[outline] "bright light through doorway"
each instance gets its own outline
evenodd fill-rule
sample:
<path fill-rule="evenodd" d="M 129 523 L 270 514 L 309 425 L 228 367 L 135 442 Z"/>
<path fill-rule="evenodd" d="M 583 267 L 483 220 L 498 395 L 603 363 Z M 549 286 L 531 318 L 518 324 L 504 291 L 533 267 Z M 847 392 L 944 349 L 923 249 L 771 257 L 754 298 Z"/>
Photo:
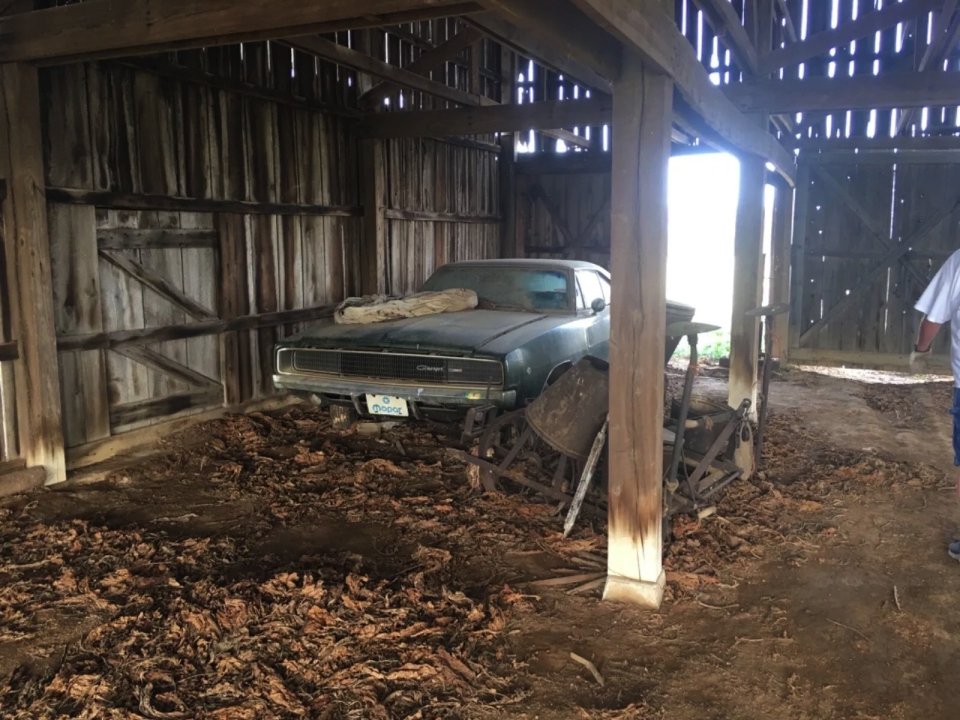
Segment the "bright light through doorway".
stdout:
<path fill-rule="evenodd" d="M 668 204 L 669 208 L 669 234 L 667 284 L 667 298 L 696 307 L 696 320 L 718 325 L 728 331 L 731 322 L 734 260 L 734 239 L 739 186 L 739 164 L 735 157 L 720 153 L 678 156 L 671 158 L 669 172 Z M 772 212 L 773 188 L 767 185 L 765 196 L 765 225 L 764 254 L 769 259 L 769 243 Z M 764 276 L 769 277 L 768 261 Z"/>

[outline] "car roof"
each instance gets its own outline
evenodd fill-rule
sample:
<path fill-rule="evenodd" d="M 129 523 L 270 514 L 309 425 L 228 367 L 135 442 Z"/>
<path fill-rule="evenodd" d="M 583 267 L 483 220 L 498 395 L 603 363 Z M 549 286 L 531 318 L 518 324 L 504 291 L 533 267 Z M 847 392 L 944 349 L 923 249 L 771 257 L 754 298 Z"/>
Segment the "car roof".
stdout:
<path fill-rule="evenodd" d="M 570 269 L 581 269 L 598 270 L 608 275 L 607 270 L 596 264 L 584 261 L 559 259 L 525 258 L 508 258 L 506 259 L 498 259 L 463 261 L 448 264 L 443 267 L 517 267 L 555 269 L 559 268 Z"/>
<path fill-rule="evenodd" d="M 443 265 L 439 270 L 448 267 L 520 267 L 554 269 L 569 269 L 573 270 L 586 269 L 598 271 L 608 278 L 612 275 L 608 270 L 596 264 L 584 261 L 560 259 L 525 258 L 499 259 L 462 261 Z M 675 302 L 668 299 L 667 304 L 675 308 L 694 311 L 693 306 Z"/>

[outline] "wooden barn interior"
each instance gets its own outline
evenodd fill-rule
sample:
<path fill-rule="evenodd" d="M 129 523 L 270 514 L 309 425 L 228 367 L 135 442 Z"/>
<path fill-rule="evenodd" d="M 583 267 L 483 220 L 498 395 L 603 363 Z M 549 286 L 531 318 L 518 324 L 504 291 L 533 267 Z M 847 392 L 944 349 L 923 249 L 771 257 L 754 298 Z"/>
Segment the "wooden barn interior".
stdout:
<path fill-rule="evenodd" d="M 596 596 L 575 595 L 653 636 L 694 613 L 734 624 L 733 605 L 695 594 L 702 566 L 673 564 L 663 545 L 663 444 L 668 166 L 671 156 L 727 152 L 740 161 L 729 366 L 717 391 L 735 408 L 745 397 L 757 405 L 763 366 L 777 360 L 770 445 L 753 480 L 776 494 L 776 471 L 821 457 L 819 449 L 778 453 L 784 436 L 888 450 L 914 441 L 899 409 L 888 434 L 856 434 L 864 424 L 842 392 L 789 368 L 806 365 L 904 370 L 921 321 L 912 306 L 942 263 L 960 246 L 960 8 L 956 0 L 394 0 L 244 3 L 232 0 L 0 0 L 0 491 L 5 555 L 23 540 L 28 509 L 48 497 L 69 498 L 86 472 L 108 486 L 130 453 L 169 452 L 168 438 L 219 422 L 290 412 L 292 400 L 273 389 L 274 343 L 325 317 L 346 297 L 415 293 L 436 268 L 453 261 L 517 257 L 586 260 L 612 270 L 607 519 L 598 521 Z M 506 692 L 472 693 L 459 710 L 427 710 L 440 696 L 383 689 L 433 675 L 381 675 L 374 701 L 311 706 L 304 697 L 325 695 L 323 679 L 291 682 L 252 705 L 176 700 L 177 670 L 154 670 L 151 689 L 110 686 L 105 665 L 69 665 L 93 627 L 80 625 L 23 691 L 25 660 L 0 669 L 15 680 L 0 697 L 5 717 L 41 717 L 40 706 L 88 717 L 521 717 L 651 717 L 671 702 L 654 681 L 612 682 L 628 689 L 621 703 L 607 689 L 617 664 L 563 643 L 563 661 L 524 673 L 567 674 L 581 686 L 554 708 L 533 690 L 499 706 Z M 754 717 L 877 717 L 901 701 L 849 680 L 836 697 L 799 664 L 787 693 L 795 712 Z M 947 470 L 913 491 L 950 520 L 941 496 L 949 465 L 949 402 L 930 413 L 929 449 L 903 461 L 928 462 L 941 446 Z M 930 577 L 883 584 L 883 607 L 909 612 L 908 594 L 936 577 L 955 593 L 957 581 L 929 560 Z M 696 708 L 726 707 L 718 716 L 743 716 L 743 698 L 727 690 L 720 699 L 686 695 L 675 717 L 705 717 Z M 850 654 L 880 652 L 867 625 L 829 618 Z M 932 676 L 959 668 L 957 640 L 933 633 L 926 639 L 941 650 Z M 660 608 L 665 593 L 686 614 L 658 626 L 631 607 Z M 481 666 L 455 658 L 449 662 L 459 683 L 480 684 Z M 790 307 L 772 319 L 772 347 L 765 347 L 757 306 Z M 933 370 L 948 371 L 949 339 L 944 331 L 936 342 Z M 515 596 L 520 609 L 561 586 L 548 583 Z M 923 717 L 953 717 L 931 689 Z M 13 582 L 29 561 L 6 558 L 0 577 Z M 0 594 L 0 614 L 29 600 Z M 770 227 L 770 273 L 765 279 L 764 227 Z M 782 638 L 776 657 L 800 650 Z M 27 629 L 4 644 L 30 642 Z M 650 651 L 669 665 L 669 648 Z"/>

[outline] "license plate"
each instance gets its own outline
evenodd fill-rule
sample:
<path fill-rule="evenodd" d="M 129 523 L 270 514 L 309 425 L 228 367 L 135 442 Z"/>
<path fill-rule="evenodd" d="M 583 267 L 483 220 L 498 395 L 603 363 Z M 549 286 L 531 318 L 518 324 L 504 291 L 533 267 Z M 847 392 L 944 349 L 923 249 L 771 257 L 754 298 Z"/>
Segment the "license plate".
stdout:
<path fill-rule="evenodd" d="M 405 399 L 393 396 L 377 395 L 367 394 L 366 401 L 368 409 L 372 414 L 376 415 L 398 417 L 408 417 L 409 413 L 407 401 Z"/>

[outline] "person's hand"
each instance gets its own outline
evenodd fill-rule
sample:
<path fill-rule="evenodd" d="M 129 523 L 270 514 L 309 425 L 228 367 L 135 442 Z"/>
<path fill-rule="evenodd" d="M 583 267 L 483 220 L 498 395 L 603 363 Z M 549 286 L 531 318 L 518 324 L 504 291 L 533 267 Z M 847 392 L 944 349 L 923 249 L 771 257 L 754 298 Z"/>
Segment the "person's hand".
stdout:
<path fill-rule="evenodd" d="M 926 373 L 929 369 L 930 360 L 932 353 L 932 349 L 930 348 L 923 352 L 918 351 L 915 347 L 909 358 L 909 365 L 911 372 L 918 373 Z"/>

